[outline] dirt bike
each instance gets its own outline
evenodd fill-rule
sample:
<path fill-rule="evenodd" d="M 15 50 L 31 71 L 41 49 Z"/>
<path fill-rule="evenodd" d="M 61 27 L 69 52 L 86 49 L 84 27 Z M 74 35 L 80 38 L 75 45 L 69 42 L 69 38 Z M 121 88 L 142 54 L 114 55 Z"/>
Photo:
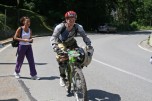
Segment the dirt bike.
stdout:
<path fill-rule="evenodd" d="M 83 67 L 81 65 L 81 61 L 83 61 L 83 55 L 85 55 L 81 53 L 79 49 L 80 48 L 75 48 L 77 49 L 69 50 L 69 49 L 66 51 L 62 51 L 60 54 L 60 62 L 61 60 L 64 64 L 66 77 L 65 82 L 65 86 L 68 93 L 73 93 L 76 99 L 76 101 L 88 101 L 87 96 L 87 88 L 84 75 L 83 74 L 82 69 Z"/>

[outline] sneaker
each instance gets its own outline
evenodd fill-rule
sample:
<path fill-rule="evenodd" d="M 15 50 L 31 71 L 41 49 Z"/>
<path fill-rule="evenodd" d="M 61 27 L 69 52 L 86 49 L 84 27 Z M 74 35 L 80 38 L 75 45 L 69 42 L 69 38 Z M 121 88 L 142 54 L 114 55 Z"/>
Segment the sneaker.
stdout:
<path fill-rule="evenodd" d="M 36 75 L 34 76 L 32 76 L 31 79 L 34 80 L 40 80 L 40 78 Z"/>
<path fill-rule="evenodd" d="M 14 72 L 15 79 L 16 78 L 20 78 L 20 77 L 19 73 Z"/>
<path fill-rule="evenodd" d="M 63 78 L 61 76 L 60 79 L 60 84 L 59 82 L 60 86 L 63 86 L 61 87 L 65 86 L 65 82 Z"/>

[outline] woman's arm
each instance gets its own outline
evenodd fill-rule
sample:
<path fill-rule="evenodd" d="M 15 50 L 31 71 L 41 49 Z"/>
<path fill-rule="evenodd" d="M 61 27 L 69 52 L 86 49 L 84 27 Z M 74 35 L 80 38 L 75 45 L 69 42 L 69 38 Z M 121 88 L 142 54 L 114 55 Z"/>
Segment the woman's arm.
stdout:
<path fill-rule="evenodd" d="M 22 31 L 20 26 L 16 31 L 14 37 L 13 36 L 14 40 L 15 40 L 27 42 L 29 42 L 29 39 L 22 39 L 21 37 L 21 32 L 22 34 L 21 30 L 22 32 L 23 28 Z"/>
<path fill-rule="evenodd" d="M 30 28 L 30 37 L 29 42 L 32 43 L 33 41 L 32 34 L 32 30 Z"/>

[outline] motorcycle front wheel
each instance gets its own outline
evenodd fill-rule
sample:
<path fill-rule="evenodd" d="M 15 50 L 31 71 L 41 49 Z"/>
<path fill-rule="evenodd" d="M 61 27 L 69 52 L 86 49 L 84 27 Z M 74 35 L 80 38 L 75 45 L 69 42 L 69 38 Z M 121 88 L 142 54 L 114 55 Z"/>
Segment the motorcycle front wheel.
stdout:
<path fill-rule="evenodd" d="M 76 101 L 88 101 L 87 94 L 87 88 L 84 76 L 82 70 L 80 68 L 76 67 L 74 72 L 73 79 L 74 94 L 74 95 L 76 99 Z"/>

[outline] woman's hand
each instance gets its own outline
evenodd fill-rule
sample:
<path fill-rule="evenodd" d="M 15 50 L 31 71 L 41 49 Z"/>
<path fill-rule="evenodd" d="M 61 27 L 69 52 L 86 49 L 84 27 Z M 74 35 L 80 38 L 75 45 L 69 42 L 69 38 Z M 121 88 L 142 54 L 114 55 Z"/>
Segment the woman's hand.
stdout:
<path fill-rule="evenodd" d="M 28 42 L 33 43 L 33 39 L 32 38 L 28 40 L 31 40 Z"/>
<path fill-rule="evenodd" d="M 28 42 L 32 43 L 33 41 L 33 39 L 24 39 L 24 42 Z"/>
<path fill-rule="evenodd" d="M 29 39 L 24 39 L 24 42 L 29 42 Z"/>

